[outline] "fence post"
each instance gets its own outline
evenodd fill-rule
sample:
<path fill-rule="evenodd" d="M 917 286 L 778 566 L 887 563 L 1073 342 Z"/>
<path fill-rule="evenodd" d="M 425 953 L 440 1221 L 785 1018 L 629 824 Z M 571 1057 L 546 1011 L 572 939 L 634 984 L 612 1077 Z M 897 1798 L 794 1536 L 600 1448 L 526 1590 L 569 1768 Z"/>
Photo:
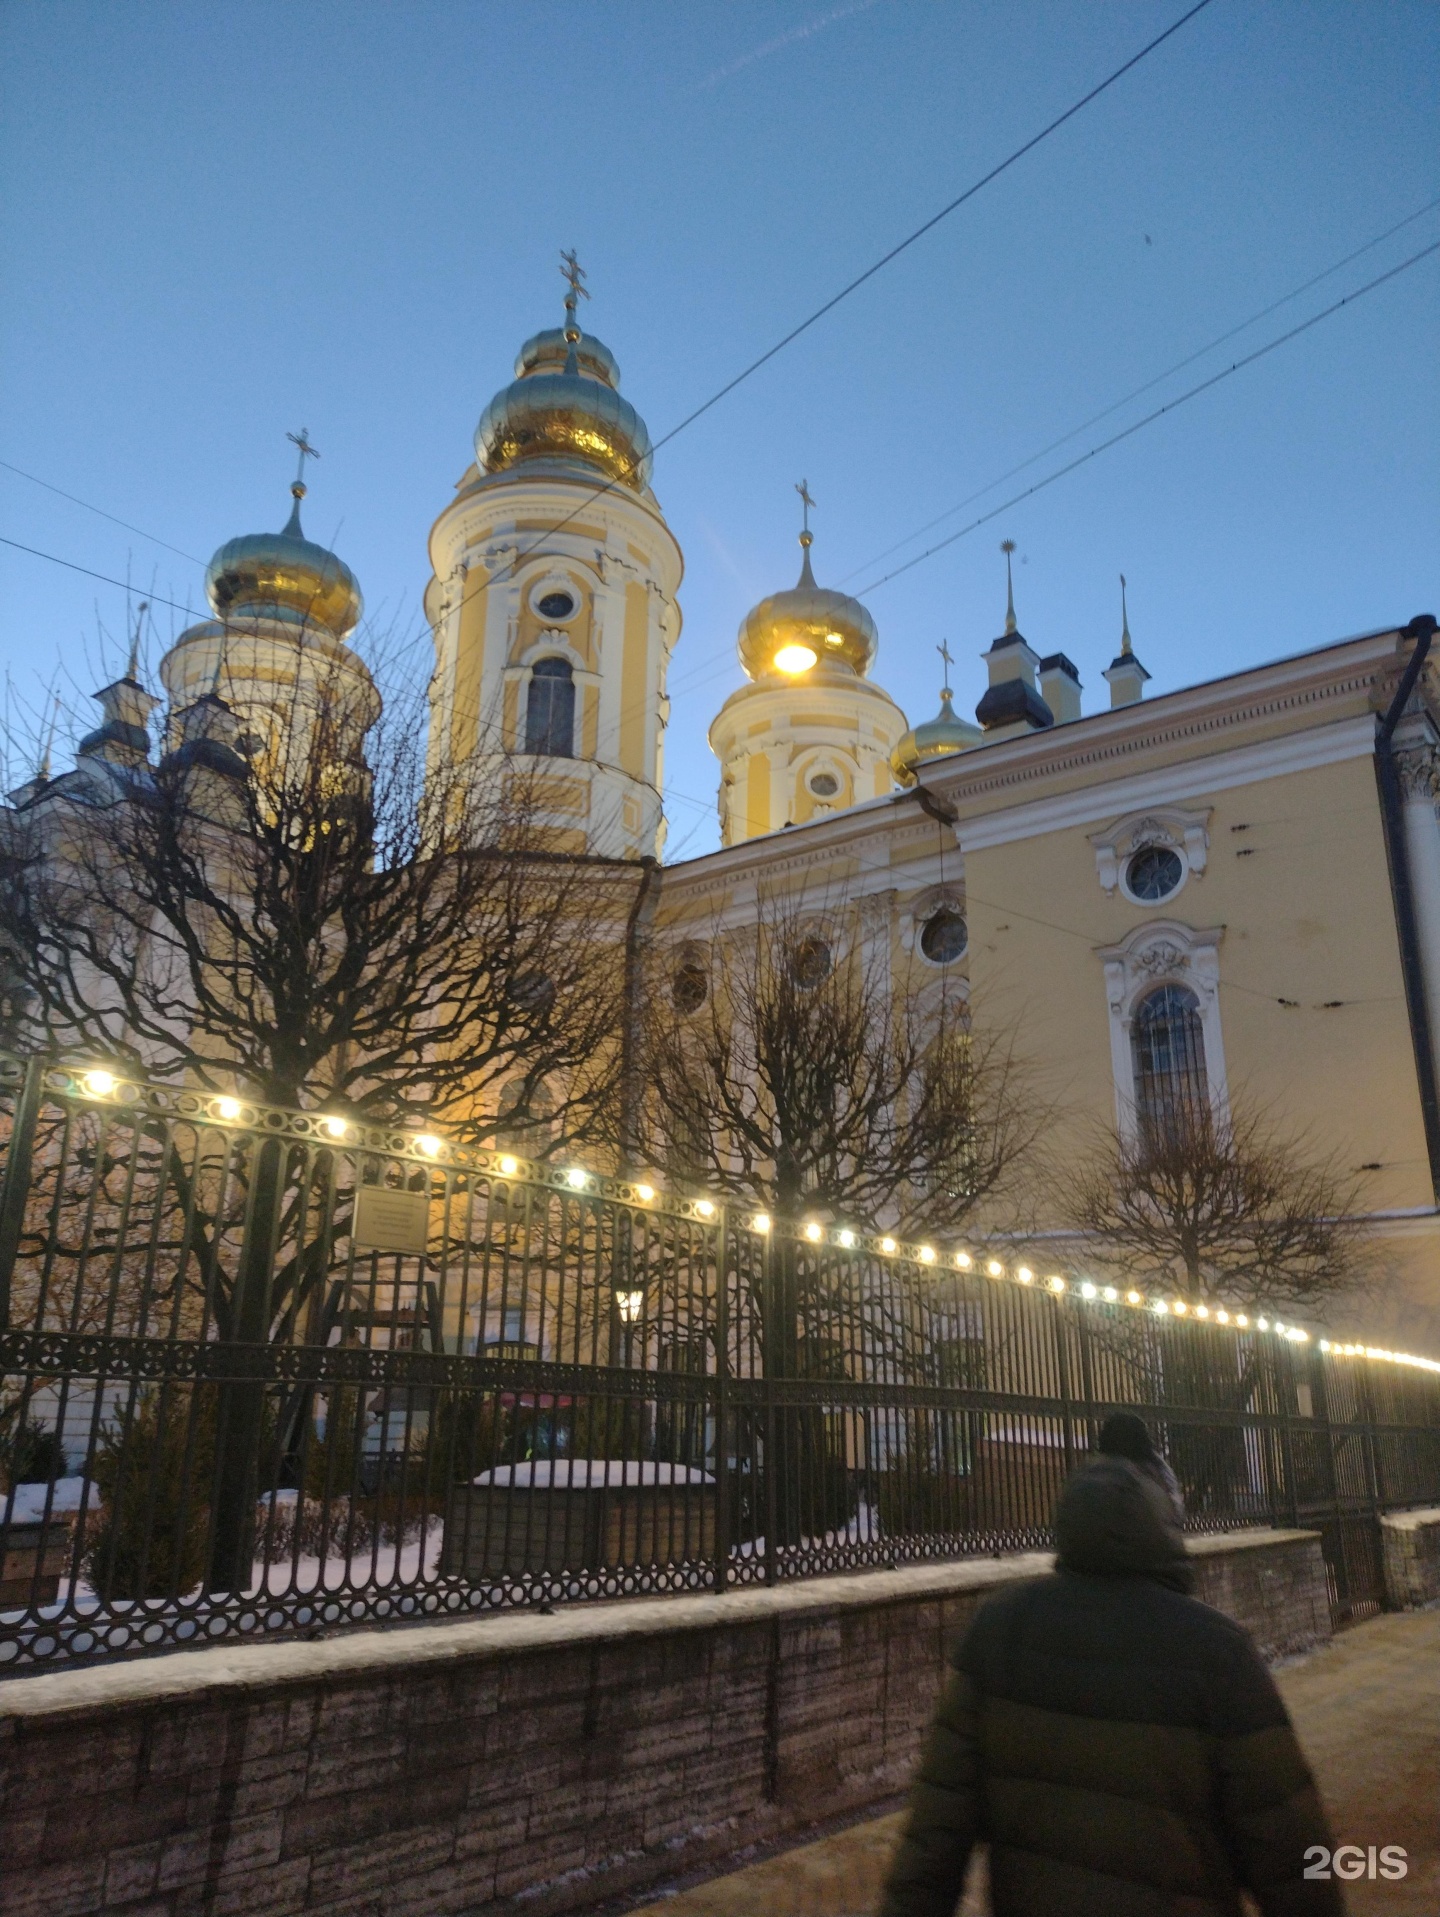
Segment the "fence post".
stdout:
<path fill-rule="evenodd" d="M 762 1293 L 764 1301 L 762 1382 L 763 1386 L 765 1567 L 764 1580 L 768 1586 L 777 1582 L 777 1530 L 779 1519 L 778 1475 L 781 1468 L 776 1420 L 773 1355 L 779 1346 L 775 1273 L 776 1258 L 775 1249 L 776 1228 L 773 1220 L 771 1230 L 765 1234 L 762 1251 Z"/>
<path fill-rule="evenodd" d="M 729 1321 L 728 1296 L 730 1237 L 728 1204 L 722 1204 L 716 1254 L 717 1290 L 715 1321 L 716 1357 L 715 1414 L 716 1438 L 715 1590 L 724 1593 L 729 1583 L 731 1546 L 733 1534 L 731 1478 L 729 1466 L 728 1431 Z"/>
<path fill-rule="evenodd" d="M 261 1378 L 228 1377 L 219 1391 L 216 1421 L 215 1493 L 208 1591 L 239 1593 L 248 1587 L 252 1570 L 259 1453 L 266 1386 Z M 239 1347 L 264 1345 L 268 1341 L 270 1288 L 280 1200 L 282 1143 L 278 1138 L 260 1137 L 257 1142 L 252 1198 L 231 1301 L 229 1342 Z"/>
<path fill-rule="evenodd" d="M 1073 1403 L 1063 1294 L 1047 1293 L 1051 1300 L 1058 1367 L 1060 1391 L 1063 1409 L 1063 1443 L 1066 1477 L 1074 1468 Z"/>
<path fill-rule="evenodd" d="M 3 1188 L 0 1198 L 0 1329 L 8 1328 L 12 1278 L 23 1228 L 31 1178 L 35 1132 L 37 1128 L 46 1060 L 32 1056 L 27 1062 L 14 1113 Z"/>

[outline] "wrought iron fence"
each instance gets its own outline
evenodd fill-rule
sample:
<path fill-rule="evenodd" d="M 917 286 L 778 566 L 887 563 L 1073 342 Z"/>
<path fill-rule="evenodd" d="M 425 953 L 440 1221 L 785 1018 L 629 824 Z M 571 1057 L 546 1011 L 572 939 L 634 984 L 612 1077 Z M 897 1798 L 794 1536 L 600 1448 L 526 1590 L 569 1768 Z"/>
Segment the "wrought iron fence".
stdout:
<path fill-rule="evenodd" d="M 347 1121 L 0 1056 L 0 1553 L 0 1666 L 108 1656 L 216 1639 L 594 1597 L 710 1588 L 1044 1545 L 1054 1494 L 1110 1409 L 1135 1408 L 1159 1431 L 1199 1531 L 1269 1522 L 1319 1526 L 1340 1615 L 1378 1604 L 1377 1511 L 1440 1500 L 1440 1375 L 1348 1359 L 1242 1321 L 1196 1323 L 1071 1278 L 813 1225 L 791 1231 L 727 1205 Z"/>

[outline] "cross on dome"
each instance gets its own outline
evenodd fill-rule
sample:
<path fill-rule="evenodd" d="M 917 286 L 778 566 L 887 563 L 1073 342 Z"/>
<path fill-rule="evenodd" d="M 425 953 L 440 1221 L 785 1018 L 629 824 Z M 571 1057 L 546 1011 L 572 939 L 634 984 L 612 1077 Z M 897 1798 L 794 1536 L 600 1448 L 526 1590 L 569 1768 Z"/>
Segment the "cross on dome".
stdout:
<path fill-rule="evenodd" d="M 299 448 L 296 478 L 292 485 L 292 493 L 298 498 L 304 496 L 306 489 L 304 483 L 304 467 L 306 458 L 317 459 L 321 456 L 319 450 L 313 447 L 308 438 L 308 427 L 302 427 L 298 435 L 292 432 L 287 434 L 287 438 Z"/>

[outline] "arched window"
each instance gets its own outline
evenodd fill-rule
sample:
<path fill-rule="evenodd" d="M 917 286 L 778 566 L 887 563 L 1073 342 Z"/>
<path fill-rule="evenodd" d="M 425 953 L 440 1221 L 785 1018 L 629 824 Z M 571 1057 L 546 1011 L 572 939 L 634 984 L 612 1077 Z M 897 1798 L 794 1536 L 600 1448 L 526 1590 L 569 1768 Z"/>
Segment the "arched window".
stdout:
<path fill-rule="evenodd" d="M 1208 1107 L 1208 1088 L 1200 1004 L 1195 992 L 1176 984 L 1164 984 L 1147 995 L 1137 1007 L 1132 1024 L 1132 1038 L 1137 1116 L 1142 1128 L 1165 1128 L 1178 1120 L 1201 1115 Z"/>
<path fill-rule="evenodd" d="M 572 666 L 564 658 L 546 657 L 536 661 L 532 670 L 526 709 L 525 752 L 535 756 L 574 757 L 573 741 L 575 692 Z"/>

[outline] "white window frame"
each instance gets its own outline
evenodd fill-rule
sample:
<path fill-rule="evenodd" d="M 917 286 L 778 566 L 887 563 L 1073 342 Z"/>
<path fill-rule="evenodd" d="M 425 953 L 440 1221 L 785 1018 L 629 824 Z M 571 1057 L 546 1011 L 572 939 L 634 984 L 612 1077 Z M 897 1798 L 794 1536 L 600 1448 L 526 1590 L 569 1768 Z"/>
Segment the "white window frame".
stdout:
<path fill-rule="evenodd" d="M 1117 945 L 1096 949 L 1104 969 L 1118 1129 L 1128 1143 L 1137 1137 L 1133 1036 L 1133 1021 L 1140 1002 L 1159 986 L 1176 983 L 1190 990 L 1198 1001 L 1205 1056 L 1206 1080 L 1211 1107 L 1218 1121 L 1228 1117 L 1229 1099 L 1219 1001 L 1219 947 L 1225 927 L 1197 928 L 1169 919 L 1152 920 L 1134 930 Z"/>
<path fill-rule="evenodd" d="M 1181 860 L 1181 880 L 1163 902 L 1167 904 L 1179 895 L 1191 875 L 1202 877 L 1208 861 L 1210 808 L 1199 809 L 1165 806 L 1129 813 L 1101 832 L 1089 836 L 1096 858 L 1097 876 L 1104 892 L 1113 897 L 1118 893 L 1131 903 L 1150 909 L 1163 901 L 1138 900 L 1130 891 L 1124 877 L 1129 861 L 1137 852 L 1152 846 L 1173 850 Z"/>

